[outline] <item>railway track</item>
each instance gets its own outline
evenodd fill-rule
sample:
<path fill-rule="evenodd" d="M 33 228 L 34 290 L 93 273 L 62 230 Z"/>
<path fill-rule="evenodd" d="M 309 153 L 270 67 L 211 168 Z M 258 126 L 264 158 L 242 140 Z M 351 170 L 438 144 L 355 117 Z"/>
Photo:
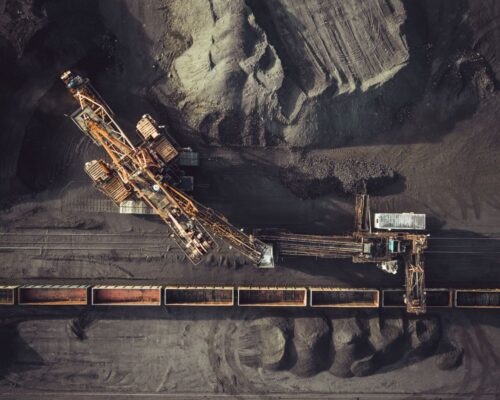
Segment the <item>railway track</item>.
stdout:
<path fill-rule="evenodd" d="M 363 244 L 355 241 L 354 238 L 348 237 L 311 235 L 283 234 L 277 235 L 267 234 L 258 236 L 265 242 L 273 243 L 276 253 L 282 256 L 310 256 L 326 258 L 348 258 L 355 254 L 360 254 L 363 250 Z"/>
<path fill-rule="evenodd" d="M 27 250 L 48 251 L 69 251 L 73 250 L 98 251 L 134 251 L 157 252 L 168 252 L 172 253 L 181 252 L 167 234 L 159 233 L 73 233 L 44 231 L 37 233 L 0 233 L 0 251 L 23 251 Z M 464 254 L 491 255 L 500 254 L 500 236 L 480 237 L 435 237 L 431 236 L 426 254 Z M 326 252 L 352 251 L 356 244 L 348 243 L 332 246 L 330 242 L 318 239 L 313 243 L 288 243 L 284 242 L 279 245 L 281 255 L 307 255 L 307 251 L 314 250 Z"/>
<path fill-rule="evenodd" d="M 131 234 L 127 233 L 123 234 L 119 233 L 114 234 L 108 233 L 74 233 L 44 232 L 42 233 L 4 233 L 0 234 L 0 251 L 23 251 L 36 250 L 41 252 L 46 251 L 76 251 L 80 250 L 91 251 L 122 251 L 173 252 L 180 251 L 172 240 L 166 234 Z"/>

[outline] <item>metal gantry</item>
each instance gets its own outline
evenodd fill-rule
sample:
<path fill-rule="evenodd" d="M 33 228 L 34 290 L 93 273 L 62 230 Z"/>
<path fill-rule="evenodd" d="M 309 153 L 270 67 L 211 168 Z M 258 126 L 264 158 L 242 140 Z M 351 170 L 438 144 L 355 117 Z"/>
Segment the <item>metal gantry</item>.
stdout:
<path fill-rule="evenodd" d="M 91 85 L 89 80 L 67 70 L 61 77 L 67 88 L 78 102 L 80 107 L 71 117 L 80 129 L 105 150 L 111 161 L 97 160 L 86 163 L 85 170 L 93 180 L 96 187 L 118 204 L 131 197 L 141 200 L 154 210 L 170 228 L 171 235 L 192 262 L 197 265 L 207 253 L 219 247 L 214 237 L 219 237 L 260 267 L 273 267 L 272 247 L 234 227 L 221 215 L 195 201 L 173 185 L 167 172 L 168 167 L 178 153 L 172 144 L 159 133 L 159 129 L 154 120 L 148 115 L 143 116 L 138 125 L 142 130 L 143 141 L 135 146 L 114 119 L 114 114 Z"/>
<path fill-rule="evenodd" d="M 427 246 L 428 236 L 424 234 L 401 232 L 374 231 L 371 226 L 370 207 L 369 195 L 361 194 L 356 197 L 355 218 L 355 229 L 352 234 L 343 236 L 330 236 L 308 235 L 285 232 L 278 232 L 262 233 L 259 237 L 263 240 L 274 244 L 277 254 L 284 256 L 305 256 L 321 258 L 352 258 L 353 263 L 374 263 L 383 270 L 390 273 L 396 273 L 400 265 L 404 265 L 405 281 L 405 301 L 408 313 L 423 314 L 426 310 L 425 277 L 423 263 L 423 254 Z"/>

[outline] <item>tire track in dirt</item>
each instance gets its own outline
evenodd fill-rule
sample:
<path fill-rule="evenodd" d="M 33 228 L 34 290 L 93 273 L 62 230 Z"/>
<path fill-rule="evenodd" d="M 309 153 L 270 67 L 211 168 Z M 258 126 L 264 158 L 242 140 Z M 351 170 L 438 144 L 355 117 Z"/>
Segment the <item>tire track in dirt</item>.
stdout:
<path fill-rule="evenodd" d="M 478 384 L 474 391 L 474 395 L 481 395 L 487 390 L 494 388 L 493 393 L 499 393 L 500 385 L 498 379 L 500 375 L 500 358 L 496 355 L 494 347 L 481 327 L 477 324 L 472 326 L 477 339 L 479 354 L 482 361 L 482 368 Z"/>
<path fill-rule="evenodd" d="M 234 322 L 231 322 L 226 332 L 224 340 L 225 356 L 226 361 L 234 374 L 236 378 L 235 382 L 236 382 L 240 392 L 262 395 L 262 399 L 266 399 L 265 390 L 259 389 L 249 380 L 239 364 L 239 360 L 236 356 L 237 349 L 234 348 L 234 344 L 235 334 L 238 328 Z"/>
<path fill-rule="evenodd" d="M 497 379 L 498 373 L 495 376 L 495 371 L 500 370 L 500 359 L 496 354 L 493 346 L 481 326 L 478 326 L 478 321 L 471 321 L 469 317 L 463 315 L 464 319 L 463 324 L 459 326 L 455 326 L 455 329 L 459 329 L 457 336 L 464 351 L 463 360 L 464 376 L 459 386 L 452 384 L 440 386 L 424 393 L 430 395 L 434 393 L 443 393 L 460 396 L 471 396 L 471 398 L 479 398 L 487 394 L 494 394 L 499 393 L 499 383 Z M 492 393 L 491 388 L 495 388 Z"/>
<path fill-rule="evenodd" d="M 238 328 L 234 322 L 231 321 L 226 324 L 220 324 L 220 322 L 214 322 L 209 333 L 207 340 L 209 361 L 215 374 L 216 380 L 215 392 L 220 392 L 235 395 L 242 395 L 245 393 L 258 394 L 263 399 L 272 398 L 265 395 L 265 390 L 255 386 L 247 376 L 239 364 L 236 354 L 234 343 L 235 334 Z"/>
<path fill-rule="evenodd" d="M 222 353 L 223 355 L 223 344 L 218 337 L 220 330 L 221 324 L 215 321 L 212 326 L 207 339 L 209 361 L 214 371 L 216 380 L 214 388 L 215 393 L 220 393 L 237 394 L 236 385 L 232 380 L 224 371 Z"/>

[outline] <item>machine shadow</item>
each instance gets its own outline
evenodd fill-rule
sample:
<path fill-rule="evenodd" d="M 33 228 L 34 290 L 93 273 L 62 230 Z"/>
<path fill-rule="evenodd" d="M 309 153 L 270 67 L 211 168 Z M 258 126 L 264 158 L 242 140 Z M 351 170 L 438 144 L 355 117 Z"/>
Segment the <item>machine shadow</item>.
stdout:
<path fill-rule="evenodd" d="M 18 322 L 4 322 L 0 327 L 0 340 L 1 346 L 0 369 L 0 376 L 4 377 L 9 373 L 22 373 L 30 370 L 37 369 L 44 365 L 44 361 L 40 355 L 19 335 L 18 326 Z M 20 319 L 15 317 L 14 321 Z"/>

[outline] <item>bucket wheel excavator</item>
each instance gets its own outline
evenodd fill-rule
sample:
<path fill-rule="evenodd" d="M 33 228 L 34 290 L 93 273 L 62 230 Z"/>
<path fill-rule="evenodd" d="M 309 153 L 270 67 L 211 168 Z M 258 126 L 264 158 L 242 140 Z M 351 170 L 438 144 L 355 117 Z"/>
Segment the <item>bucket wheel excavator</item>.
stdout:
<path fill-rule="evenodd" d="M 102 147 L 110 160 L 94 160 L 86 163 L 84 168 L 98 190 L 110 198 L 118 205 L 124 201 L 132 198 L 143 202 L 158 214 L 169 228 L 171 236 L 194 264 L 198 264 L 206 255 L 218 247 L 215 237 L 220 238 L 241 253 L 256 265 L 262 268 L 273 268 L 273 251 L 271 246 L 252 236 L 246 234 L 229 223 L 225 217 L 195 201 L 175 186 L 173 177 L 169 174 L 169 168 L 175 161 L 179 153 L 176 148 L 161 131 L 155 120 L 150 115 L 144 115 L 137 125 L 137 133 L 141 140 L 139 144 L 134 144 L 117 123 L 113 112 L 86 78 L 67 70 L 61 77 L 66 87 L 77 101 L 80 107 L 70 116 L 76 125 L 98 145 Z"/>

